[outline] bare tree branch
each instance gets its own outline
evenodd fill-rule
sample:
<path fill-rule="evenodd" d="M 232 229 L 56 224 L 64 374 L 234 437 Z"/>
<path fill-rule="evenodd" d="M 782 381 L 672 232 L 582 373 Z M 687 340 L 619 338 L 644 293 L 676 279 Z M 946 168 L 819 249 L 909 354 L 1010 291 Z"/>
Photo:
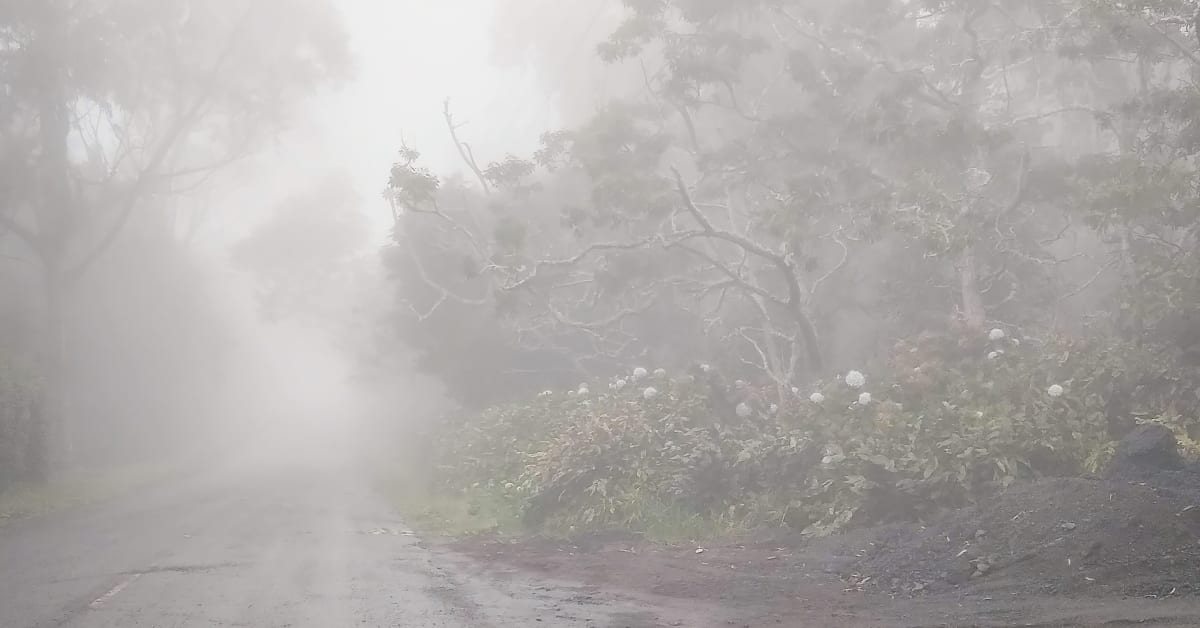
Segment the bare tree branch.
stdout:
<path fill-rule="evenodd" d="M 822 284 L 840 271 L 845 268 L 849 260 L 850 254 L 850 250 L 846 243 L 840 237 L 841 228 L 835 230 L 830 234 L 830 238 L 841 248 L 842 253 L 840 261 L 830 270 L 825 274 L 813 282 L 811 290 L 815 295 Z"/>
<path fill-rule="evenodd" d="M 460 296 L 432 279 L 419 256 L 416 252 L 415 248 L 411 245 L 406 248 L 422 282 L 428 287 L 438 292 L 440 297 L 437 304 L 439 306 L 447 300 L 452 300 L 458 303 L 466 305 L 482 306 L 487 304 L 489 300 L 482 298 L 476 299 Z"/>
<path fill-rule="evenodd" d="M 458 127 L 453 120 L 453 116 L 450 110 L 450 101 L 448 97 L 444 102 L 443 114 L 449 133 L 457 151 L 464 162 L 479 180 L 485 194 L 490 194 L 491 188 L 485 175 L 476 162 L 473 155 L 468 146 L 459 139 L 457 132 Z"/>
<path fill-rule="evenodd" d="M 201 118 L 212 97 L 208 90 L 210 84 L 223 74 L 232 58 L 241 35 L 249 22 L 253 9 L 248 7 L 234 28 L 211 68 L 206 75 L 206 86 L 171 126 L 152 154 L 148 162 L 142 167 L 133 184 L 118 205 L 117 217 L 97 243 L 73 265 L 64 264 L 64 276 L 69 280 L 77 279 L 81 275 L 106 252 L 123 230 L 139 201 L 150 185 L 164 173 L 157 172 L 167 161 L 180 142 L 191 130 L 193 125 Z"/>
<path fill-rule="evenodd" d="M 184 136 L 201 112 L 207 100 L 207 96 L 202 96 L 179 118 L 168 133 L 166 140 L 159 145 L 149 162 L 135 180 L 119 205 L 117 217 L 97 243 L 74 264 L 68 266 L 64 274 L 70 280 L 76 279 L 106 252 L 124 228 L 142 196 L 156 176 L 155 171 L 164 163 L 179 141 Z"/>

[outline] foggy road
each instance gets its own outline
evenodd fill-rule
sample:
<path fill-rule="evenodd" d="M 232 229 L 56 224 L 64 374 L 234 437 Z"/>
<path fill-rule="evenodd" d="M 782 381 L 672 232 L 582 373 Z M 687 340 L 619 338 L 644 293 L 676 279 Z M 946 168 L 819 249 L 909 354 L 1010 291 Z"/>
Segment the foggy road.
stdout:
<path fill-rule="evenodd" d="M 204 482 L 42 520 L 23 521 L 0 531 L 0 626 L 7 628 L 126 628 L 293 627 L 334 628 L 346 626 L 464 627 L 553 626 L 657 626 L 650 613 L 591 591 L 528 581 L 518 577 L 484 577 L 460 559 L 431 550 L 409 532 L 381 499 L 346 475 L 278 471 Z"/>

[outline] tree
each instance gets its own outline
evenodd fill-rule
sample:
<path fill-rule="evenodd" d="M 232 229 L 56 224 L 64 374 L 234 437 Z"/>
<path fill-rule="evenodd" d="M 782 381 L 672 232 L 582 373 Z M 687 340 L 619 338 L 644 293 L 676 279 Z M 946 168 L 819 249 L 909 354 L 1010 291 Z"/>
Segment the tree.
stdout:
<path fill-rule="evenodd" d="M 1200 365 L 1200 256 L 1200 190 L 1196 185 L 1196 158 L 1200 151 L 1200 95 L 1195 84 L 1200 75 L 1200 4 L 1193 1 L 1170 1 L 1142 3 L 1092 2 L 1074 18 L 1073 37 L 1063 39 L 1063 53 L 1086 60 L 1102 71 L 1096 90 L 1101 110 L 1095 115 L 1105 142 L 1083 157 L 1073 175 L 1073 213 L 1108 243 L 1110 253 L 1098 273 L 1118 272 L 1121 278 L 1114 300 L 1119 306 L 1108 315 L 1120 334 L 1141 343 L 1156 345 L 1190 365 Z M 1083 29 L 1087 23 L 1110 24 L 1106 29 Z"/>
<path fill-rule="evenodd" d="M 47 471 L 66 462 L 69 447 L 62 370 L 68 351 L 62 322 L 71 288 L 121 233 L 132 213 L 167 196 L 202 184 L 217 171 L 245 156 L 278 130 L 291 107 L 317 85 L 340 74 L 346 64 L 346 46 L 332 7 L 320 1 L 247 3 L 225 0 L 202 2 L 139 0 L 68 2 L 60 0 L 21 0 L 0 7 L 0 82 L 5 106 L 0 124 L 5 177 L 0 182 L 0 227 L 22 242 L 41 267 L 45 303 L 44 358 L 46 442 L 44 466 Z"/>
<path fill-rule="evenodd" d="M 1194 124 L 1195 2 L 1118 3 L 1095 0 L 1001 0 L 716 2 L 684 0 L 673 2 L 624 2 L 626 18 L 598 50 L 603 59 L 643 67 L 640 97 L 609 103 L 587 122 L 545 136 L 542 151 L 480 165 L 447 108 L 445 122 L 475 183 L 444 183 L 407 151 L 392 170 L 389 191 L 398 213 L 396 268 L 407 267 L 403 296 L 415 301 L 408 323 L 437 337 L 469 310 L 491 321 L 493 336 L 512 350 L 549 351 L 578 376 L 610 373 L 634 362 L 706 359 L 768 379 L 783 394 L 793 385 L 869 359 L 895 339 L 953 327 L 977 336 L 994 327 L 1052 332 L 1110 315 L 1132 335 L 1163 341 L 1165 328 L 1193 329 L 1197 271 L 1192 131 Z M 1114 289 L 1123 295 L 1121 311 L 1104 310 Z M 1081 294 L 1090 294 L 1087 309 L 1065 306 Z"/>
<path fill-rule="evenodd" d="M 624 0 L 627 18 L 598 51 L 606 58 L 644 67 L 643 96 L 611 102 L 585 122 L 547 135 L 535 156 L 479 162 L 447 109 L 446 123 L 470 175 L 442 181 L 407 148 L 391 172 L 388 195 L 396 208 L 396 243 L 391 261 L 402 300 L 401 326 L 432 351 L 455 351 L 458 363 L 478 347 L 454 344 L 463 334 L 485 333 L 492 341 L 487 364 L 513 368 L 522 351 L 548 351 L 571 378 L 613 376 L 564 393 L 552 375 L 534 371 L 518 395 L 550 385 L 544 393 L 447 422 L 436 464 L 446 485 L 518 508 L 537 526 L 644 525 L 667 505 L 717 520 L 762 516 L 815 533 L 975 503 L 1020 480 L 1102 469 L 1118 439 L 1139 422 L 1163 423 L 1191 443 L 1200 433 L 1200 243 L 1199 100 L 1200 6 L 1196 1 L 1029 0 Z M 702 358 L 740 380 L 700 367 L 693 378 L 627 369 Z M 430 366 L 453 380 L 454 357 Z M 873 336 L 884 342 L 855 344 L 847 338 Z"/>

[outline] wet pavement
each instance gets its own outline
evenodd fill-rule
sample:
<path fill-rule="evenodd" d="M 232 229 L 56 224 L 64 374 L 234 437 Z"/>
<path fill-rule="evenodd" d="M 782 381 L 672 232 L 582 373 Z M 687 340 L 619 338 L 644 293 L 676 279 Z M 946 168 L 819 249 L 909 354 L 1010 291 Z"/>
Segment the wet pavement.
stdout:
<path fill-rule="evenodd" d="M 406 528 L 387 503 L 351 474 L 312 470 L 278 469 L 228 474 L 36 520 L 20 521 L 0 530 L 0 626 L 7 628 L 190 628 L 245 627 L 253 628 L 424 627 L 500 628 L 537 626 L 640 627 L 682 625 L 635 601 L 584 587 L 480 570 L 463 557 L 430 548 Z"/>

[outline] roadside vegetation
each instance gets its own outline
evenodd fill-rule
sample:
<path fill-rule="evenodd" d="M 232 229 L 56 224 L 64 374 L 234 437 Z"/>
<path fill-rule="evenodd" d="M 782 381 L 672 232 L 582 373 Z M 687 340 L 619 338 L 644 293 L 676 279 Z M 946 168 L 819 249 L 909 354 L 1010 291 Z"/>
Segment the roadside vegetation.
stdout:
<path fill-rule="evenodd" d="M 887 362 L 783 394 L 726 378 L 706 364 L 677 375 L 640 368 L 564 391 L 547 391 L 530 401 L 504 405 L 444 423 L 437 434 L 433 491 L 406 495 L 418 524 L 451 534 L 484 532 L 566 534 L 623 529 L 660 540 L 685 540 L 778 526 L 820 536 L 850 527 L 919 520 L 945 509 L 977 504 L 1011 485 L 1043 477 L 1098 474 L 1108 462 L 1118 437 L 1139 421 L 1165 423 L 1194 451 L 1196 403 L 1168 416 L 1147 409 L 1166 407 L 1200 384 L 1200 369 L 1165 374 L 1161 354 L 1079 341 L 1017 337 L 997 328 L 981 337 L 929 336 L 897 344 Z M 1115 425 L 1110 410 L 1119 401 L 1131 409 L 1128 425 Z M 421 494 L 438 496 L 422 503 Z"/>
<path fill-rule="evenodd" d="M 633 72 L 626 93 L 548 134 L 536 153 L 479 163 L 449 102 L 444 111 L 449 139 L 463 157 L 467 178 L 433 174 L 406 145 L 388 180 L 397 238 L 386 259 L 397 285 L 399 327 L 426 371 L 441 378 L 462 406 L 429 432 L 429 493 L 476 514 L 477 526 L 557 534 L 619 529 L 660 537 L 780 527 L 814 535 L 894 521 L 923 521 L 939 511 L 981 503 L 1008 487 L 1051 476 L 1080 476 L 1101 471 L 1119 439 L 1140 423 L 1163 423 L 1193 453 L 1200 430 L 1200 145 L 1196 3 L 1065 0 L 1050 2 L 612 2 L 609 34 L 596 51 L 615 73 Z"/>

